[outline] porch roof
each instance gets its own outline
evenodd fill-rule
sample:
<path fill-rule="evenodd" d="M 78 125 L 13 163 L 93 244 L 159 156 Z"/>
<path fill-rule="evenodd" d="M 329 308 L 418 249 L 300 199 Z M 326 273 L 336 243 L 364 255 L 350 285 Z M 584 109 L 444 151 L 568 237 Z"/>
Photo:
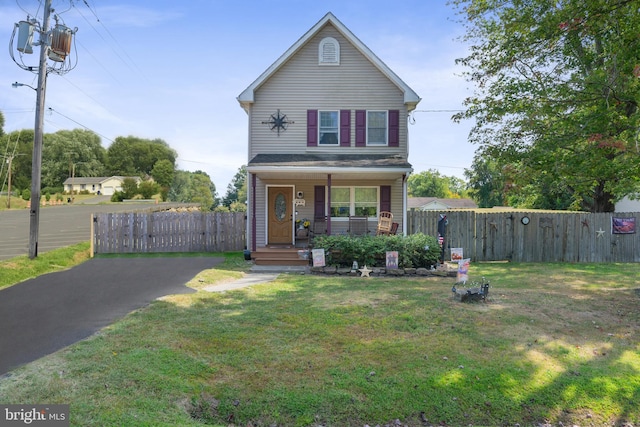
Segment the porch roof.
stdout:
<path fill-rule="evenodd" d="M 357 174 L 359 178 L 369 179 L 380 178 L 380 174 L 408 174 L 412 172 L 411 164 L 404 157 L 395 155 L 391 156 L 382 154 L 340 154 L 320 153 L 284 154 L 258 154 L 248 163 L 247 170 L 262 176 L 267 175 L 273 178 L 279 178 L 291 173 L 295 173 L 297 179 L 303 178 L 312 179 L 320 176 L 325 177 L 329 174 L 336 175 L 336 178 L 347 177 Z"/>

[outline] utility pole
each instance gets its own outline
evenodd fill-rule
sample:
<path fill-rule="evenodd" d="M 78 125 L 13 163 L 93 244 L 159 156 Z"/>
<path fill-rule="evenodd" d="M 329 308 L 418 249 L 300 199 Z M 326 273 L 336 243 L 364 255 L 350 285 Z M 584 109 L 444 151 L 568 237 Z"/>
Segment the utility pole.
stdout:
<path fill-rule="evenodd" d="M 56 24 L 52 31 L 49 26 L 50 16 L 54 11 L 52 7 L 52 0 L 44 0 L 43 21 L 40 25 L 37 20 L 27 15 L 27 19 L 16 24 L 11 39 L 11 45 L 18 34 L 16 50 L 20 53 L 18 59 L 14 54 L 12 45 L 10 49 L 11 57 L 18 66 L 27 71 L 37 72 L 38 78 L 37 90 L 34 137 L 32 160 L 31 199 L 30 210 L 29 259 L 37 258 L 38 250 L 39 223 L 41 190 L 41 179 L 44 115 L 47 76 L 50 71 L 60 75 L 65 74 L 76 66 L 68 59 L 71 49 L 72 40 L 77 28 L 73 30 L 59 22 L 59 16 L 55 15 Z M 35 31 L 39 34 L 39 40 L 35 45 L 40 45 L 39 65 L 36 67 L 25 64 L 22 55 L 33 53 L 33 36 Z M 55 63 L 52 67 L 47 64 L 47 57 Z M 13 87 L 29 86 L 15 82 Z"/>
<path fill-rule="evenodd" d="M 12 164 L 13 158 L 22 154 L 18 153 L 20 154 L 14 154 L 6 156 L 4 156 L 8 165 L 8 190 L 7 209 L 11 209 L 11 194 L 12 188 L 11 190 L 12 182 Z"/>
<path fill-rule="evenodd" d="M 11 192 L 12 172 L 12 164 L 13 156 L 9 156 L 7 160 L 8 166 L 8 183 L 7 204 L 7 209 L 11 209 Z"/>
<path fill-rule="evenodd" d="M 42 28 L 40 34 L 40 53 L 38 75 L 37 96 L 35 118 L 34 141 L 32 160 L 32 173 L 30 215 L 29 254 L 30 259 L 37 257 L 38 251 L 39 222 L 40 210 L 41 186 L 41 171 L 42 159 L 43 137 L 44 115 L 47 73 L 48 75 L 47 58 L 47 54 L 49 46 L 49 22 L 51 10 L 51 4 L 52 0 L 45 0 L 44 13 Z"/>

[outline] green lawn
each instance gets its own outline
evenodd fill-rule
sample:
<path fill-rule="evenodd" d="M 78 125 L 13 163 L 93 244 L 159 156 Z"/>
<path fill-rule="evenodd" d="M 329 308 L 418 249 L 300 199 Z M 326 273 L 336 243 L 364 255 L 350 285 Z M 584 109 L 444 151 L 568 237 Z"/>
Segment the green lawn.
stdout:
<path fill-rule="evenodd" d="M 127 426 L 227 425 L 248 426 L 363 426 L 399 422 L 412 426 L 439 425 L 456 426 L 537 425 L 541 423 L 588 426 L 640 424 L 640 289 L 640 264 L 471 264 L 470 278 L 487 277 L 491 282 L 489 302 L 466 304 L 454 301 L 450 291 L 454 278 L 359 278 L 284 274 L 274 282 L 225 293 L 200 292 L 166 298 L 132 314 L 97 335 L 15 371 L 0 380 L 0 403 L 70 403 L 72 425 Z M 241 254 L 231 254 L 219 268 L 202 272 L 189 283 L 195 289 L 239 277 L 245 265 Z"/>

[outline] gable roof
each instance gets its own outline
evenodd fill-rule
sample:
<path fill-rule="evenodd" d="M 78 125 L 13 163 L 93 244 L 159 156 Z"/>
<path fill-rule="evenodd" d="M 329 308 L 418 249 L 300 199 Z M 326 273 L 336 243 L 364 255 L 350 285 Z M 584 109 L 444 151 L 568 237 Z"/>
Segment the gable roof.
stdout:
<path fill-rule="evenodd" d="M 473 209 L 478 207 L 476 203 L 473 200 L 464 198 L 448 198 L 448 199 L 432 197 L 409 197 L 407 201 L 407 209 L 429 209 L 430 205 L 436 207 L 440 205 L 444 206 L 449 209 Z"/>
<path fill-rule="evenodd" d="M 101 184 L 109 180 L 115 179 L 122 182 L 126 178 L 131 178 L 139 182 L 141 181 L 141 178 L 136 176 L 131 177 L 119 176 L 112 176 L 108 177 L 80 177 L 68 178 L 64 181 L 63 185 L 80 185 L 84 184 L 86 185 Z"/>
<path fill-rule="evenodd" d="M 404 101 L 407 106 L 408 111 L 414 110 L 421 99 L 416 93 L 383 62 L 342 23 L 330 12 L 329 12 L 282 55 L 249 86 L 236 98 L 243 108 L 248 112 L 248 106 L 254 102 L 255 91 L 276 72 L 297 52 L 328 23 L 332 25 L 361 53 L 381 72 L 404 93 Z"/>

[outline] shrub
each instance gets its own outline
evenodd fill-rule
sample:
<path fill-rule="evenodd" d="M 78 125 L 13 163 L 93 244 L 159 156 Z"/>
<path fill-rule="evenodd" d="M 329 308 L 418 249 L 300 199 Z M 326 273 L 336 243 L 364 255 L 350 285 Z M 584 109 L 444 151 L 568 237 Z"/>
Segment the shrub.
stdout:
<path fill-rule="evenodd" d="M 121 191 L 115 191 L 111 197 L 110 201 L 113 202 L 122 202 L 124 199 L 125 194 Z"/>
<path fill-rule="evenodd" d="M 345 266 L 351 266 L 354 260 L 360 265 L 385 267 L 386 251 L 397 251 L 399 256 L 398 267 L 403 268 L 420 267 L 429 268 L 437 263 L 440 253 L 440 248 L 435 237 L 420 233 L 408 236 L 374 236 L 352 237 L 343 235 L 325 236 L 319 236 L 314 239 L 314 248 L 324 248 L 328 265 Z"/>
<path fill-rule="evenodd" d="M 42 194 L 47 194 L 45 193 L 53 194 L 64 191 L 64 188 L 61 186 L 47 186 L 42 189 Z"/>
<path fill-rule="evenodd" d="M 150 199 L 161 190 L 159 184 L 149 180 L 150 181 L 144 181 L 139 184 L 138 189 L 139 194 L 141 195 L 143 199 Z"/>
<path fill-rule="evenodd" d="M 30 200 L 31 198 L 31 191 L 28 189 L 24 189 L 21 194 L 22 199 L 26 201 Z"/>

